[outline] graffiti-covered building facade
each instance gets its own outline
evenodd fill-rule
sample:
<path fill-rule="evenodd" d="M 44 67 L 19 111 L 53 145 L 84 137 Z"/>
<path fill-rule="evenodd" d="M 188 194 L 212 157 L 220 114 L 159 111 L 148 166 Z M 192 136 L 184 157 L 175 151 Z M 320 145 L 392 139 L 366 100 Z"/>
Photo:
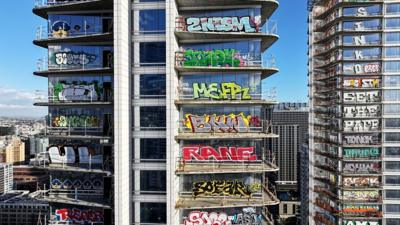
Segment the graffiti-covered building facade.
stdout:
<path fill-rule="evenodd" d="M 273 60 L 263 57 L 266 51 L 277 39 L 276 26 L 268 20 L 279 4 L 274 0 L 236 1 L 215 0 L 179 1 L 147 0 L 102 0 L 68 1 L 46 0 L 33 11 L 48 21 L 45 36 L 34 43 L 48 49 L 48 58 L 42 61 L 36 75 L 49 77 L 49 100 L 38 104 L 49 107 L 48 125 L 49 146 L 47 155 L 41 156 L 51 172 L 52 187 L 47 195 L 54 220 L 82 222 L 76 218 L 75 207 L 83 214 L 100 215 L 92 217 L 94 224 L 185 224 L 212 223 L 241 224 L 273 224 L 273 219 L 267 207 L 278 204 L 273 182 L 267 175 L 278 170 L 272 153 L 265 144 L 265 139 L 278 138 L 271 130 L 271 115 L 273 102 L 262 98 L 261 82 L 278 71 Z M 64 198 L 77 198 L 78 202 L 58 201 L 60 195 Z M 75 191 L 77 184 L 86 192 Z"/>
<path fill-rule="evenodd" d="M 310 204 L 309 209 L 309 224 L 377 224 L 392 225 L 400 223 L 398 215 L 400 210 L 399 185 L 400 172 L 399 161 L 399 86 L 399 71 L 400 22 L 400 2 L 385 0 L 322 0 L 309 2 L 309 91 L 311 112 L 310 116 L 309 161 L 310 166 L 309 175 Z"/>
<path fill-rule="evenodd" d="M 45 170 L 49 181 L 44 184 L 36 184 L 40 191 L 36 198 L 49 204 L 49 213 L 40 215 L 42 219 L 46 217 L 46 224 L 112 224 L 113 190 L 114 154 L 113 139 L 113 106 L 114 92 L 113 69 L 113 1 L 65 1 L 49 0 L 47 1 L 35 1 L 33 13 L 42 18 L 48 24 L 38 28 L 33 43 L 47 50 L 46 56 L 38 61 L 34 75 L 43 77 L 48 80 L 48 98 L 41 100 L 35 104 L 39 107 L 48 107 L 48 114 L 46 118 L 46 138 L 48 145 L 44 152 L 36 153 L 32 165 Z"/>

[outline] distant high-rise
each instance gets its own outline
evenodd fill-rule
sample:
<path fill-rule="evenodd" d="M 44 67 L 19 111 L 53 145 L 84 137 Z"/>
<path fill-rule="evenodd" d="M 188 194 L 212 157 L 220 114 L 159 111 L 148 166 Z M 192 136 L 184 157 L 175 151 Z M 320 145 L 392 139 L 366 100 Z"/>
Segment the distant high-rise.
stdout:
<path fill-rule="evenodd" d="M 25 144 L 19 137 L 9 136 L 4 136 L 6 137 L 2 137 L 0 148 L 0 154 L 1 156 L 0 163 L 4 163 L 19 164 L 24 163 L 25 159 Z"/>
<path fill-rule="evenodd" d="M 8 164 L 0 163 L 0 193 L 6 193 L 12 190 L 13 190 L 13 166 L 12 164 Z"/>
<path fill-rule="evenodd" d="M 308 105 L 305 103 L 281 103 L 275 106 L 272 114 L 273 128 L 273 132 L 279 135 L 279 139 L 271 139 L 271 149 L 275 155 L 277 164 L 281 170 L 278 171 L 277 190 L 279 199 L 281 200 L 279 208 L 279 215 L 281 219 L 286 219 L 290 217 L 295 217 L 299 216 L 300 199 L 299 198 L 299 182 L 300 168 L 299 157 L 301 146 L 308 140 L 306 140 L 308 129 Z"/>
<path fill-rule="evenodd" d="M 309 224 L 345 225 L 362 224 L 374 225 L 378 224 L 389 225 L 396 225 L 400 224 L 400 110 L 400 0 L 314 0 L 309 2 L 309 94 L 310 98 L 309 175 Z"/>

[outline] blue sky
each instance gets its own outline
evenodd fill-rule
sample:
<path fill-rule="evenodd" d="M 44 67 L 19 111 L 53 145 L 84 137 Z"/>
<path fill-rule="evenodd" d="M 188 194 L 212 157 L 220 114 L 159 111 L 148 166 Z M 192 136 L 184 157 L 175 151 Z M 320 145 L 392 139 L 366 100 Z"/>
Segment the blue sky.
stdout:
<path fill-rule="evenodd" d="M 41 25 L 45 25 L 46 21 L 36 16 L 32 12 L 32 8 L 34 4 L 34 0 L 24 0 L 22 1 L 4 1 L 0 10 L 0 21 L 3 21 L 2 26 L 2 35 L 0 35 L 0 110 L 0 116 L 34 116 L 45 115 L 45 108 L 35 107 L 32 106 L 35 96 L 36 90 L 46 92 L 47 86 L 47 79 L 34 76 L 32 74 L 36 67 L 36 62 L 38 58 L 42 58 L 46 54 L 45 50 L 32 44 L 37 27 Z M 278 101 L 307 101 L 307 17 L 306 0 L 280 0 L 280 6 L 271 19 L 278 23 L 278 32 L 280 39 L 267 51 L 266 56 L 273 55 L 280 70 L 280 72 L 265 80 L 263 85 L 266 88 L 276 87 Z"/>

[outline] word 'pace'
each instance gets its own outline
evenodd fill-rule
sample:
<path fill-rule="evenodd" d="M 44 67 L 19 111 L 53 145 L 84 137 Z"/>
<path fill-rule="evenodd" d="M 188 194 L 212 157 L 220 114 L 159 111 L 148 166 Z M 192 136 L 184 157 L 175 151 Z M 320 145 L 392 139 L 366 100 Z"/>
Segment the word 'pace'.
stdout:
<path fill-rule="evenodd" d="M 259 32 L 261 22 L 260 17 L 254 17 L 246 16 L 240 17 L 235 16 L 231 17 L 204 17 L 200 18 L 196 17 L 190 17 L 186 18 L 187 31 L 192 32 L 241 32 L 252 33 Z"/>
<path fill-rule="evenodd" d="M 369 120 L 345 120 L 344 123 L 344 131 L 374 131 L 378 129 L 380 123 L 378 119 L 373 119 Z"/>
<path fill-rule="evenodd" d="M 239 95 L 239 99 L 244 100 L 249 100 L 252 98 L 249 94 L 250 88 L 243 88 L 239 85 L 233 82 L 225 82 L 218 85 L 218 83 L 212 83 L 208 85 L 205 83 L 193 83 L 193 98 L 196 99 L 204 97 L 202 98 L 208 98 L 216 100 L 225 100 L 229 99 L 234 100 L 238 99 L 238 95 Z"/>
<path fill-rule="evenodd" d="M 221 161 L 229 161 L 227 160 L 236 161 L 253 161 L 257 160 L 257 155 L 253 153 L 255 153 L 254 147 L 219 147 L 216 149 L 210 146 L 205 146 L 201 147 L 197 146 L 187 146 L 183 148 L 183 158 L 185 161 L 189 161 L 193 160 L 200 161 L 212 160 Z"/>
<path fill-rule="evenodd" d="M 262 215 L 257 213 L 255 208 L 249 207 L 247 208 L 243 208 L 242 212 L 234 215 L 228 215 L 224 212 L 213 212 L 193 211 L 189 213 L 188 218 L 184 220 L 184 225 L 242 225 L 261 225 L 263 220 Z"/>

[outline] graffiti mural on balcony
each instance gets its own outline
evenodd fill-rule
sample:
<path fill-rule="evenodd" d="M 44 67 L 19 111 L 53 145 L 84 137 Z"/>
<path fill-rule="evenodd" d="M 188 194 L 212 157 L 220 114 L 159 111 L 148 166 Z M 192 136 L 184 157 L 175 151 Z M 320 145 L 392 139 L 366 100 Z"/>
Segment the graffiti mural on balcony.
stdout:
<path fill-rule="evenodd" d="M 240 54 L 237 50 L 233 49 L 213 50 L 208 51 L 196 50 L 192 50 L 188 49 L 190 50 L 185 50 L 184 55 L 184 59 L 183 66 L 188 67 L 192 66 L 213 67 L 242 67 L 247 65 L 249 61 L 254 59 L 249 55 L 244 55 Z"/>
<path fill-rule="evenodd" d="M 244 182 L 236 180 L 218 180 L 216 181 L 212 181 L 194 182 L 192 192 L 193 197 L 206 196 L 224 196 L 245 197 L 250 198 L 254 192 L 257 192 L 261 190 L 261 183 L 254 183 L 247 185 Z"/>
<path fill-rule="evenodd" d="M 378 221 L 362 221 L 344 220 L 343 223 L 343 225 L 380 225 L 380 222 Z"/>
<path fill-rule="evenodd" d="M 243 112 L 237 115 L 233 114 L 227 115 L 223 115 L 219 116 L 215 114 L 213 115 L 206 115 L 200 116 L 189 114 L 184 115 L 186 118 L 184 122 L 185 126 L 190 129 L 194 133 L 207 133 L 214 132 L 229 133 L 233 133 L 248 132 L 251 126 L 256 127 L 261 127 L 261 119 L 257 116 L 245 116 Z"/>
<path fill-rule="evenodd" d="M 360 132 L 367 131 L 374 131 L 378 130 L 380 123 L 379 119 L 372 119 L 370 120 L 345 120 L 343 123 L 343 127 L 344 131 Z"/>
<path fill-rule="evenodd" d="M 91 209 L 83 210 L 75 208 L 71 209 L 63 208 L 61 209 L 56 209 L 55 211 L 56 221 L 63 222 L 67 222 L 77 224 L 91 224 L 95 223 L 95 224 L 104 222 L 104 216 L 102 211 L 100 210 L 95 210 Z"/>
<path fill-rule="evenodd" d="M 193 99 L 205 98 L 217 100 L 229 100 L 227 99 L 234 100 L 238 99 L 245 100 L 249 100 L 252 98 L 249 94 L 250 88 L 245 88 L 233 82 L 224 82 L 219 84 L 217 83 L 212 83 L 208 85 L 205 83 L 193 83 Z"/>
<path fill-rule="evenodd" d="M 238 32 L 255 33 L 260 31 L 261 20 L 261 16 L 255 17 L 245 16 L 241 17 L 235 16 L 230 17 L 200 17 L 202 18 L 194 17 L 190 17 L 186 18 L 186 23 L 187 31 L 192 32 Z"/>
<path fill-rule="evenodd" d="M 256 161 L 257 157 L 254 147 L 218 147 L 217 149 L 210 146 L 187 146 L 183 148 L 183 159 L 186 161 L 206 161 L 210 160 L 221 161 Z"/>
<path fill-rule="evenodd" d="M 343 110 L 344 116 L 344 117 L 348 118 L 365 117 L 376 117 L 380 115 L 380 106 L 378 105 L 370 105 L 368 106 L 345 106 Z"/>
<path fill-rule="evenodd" d="M 263 216 L 257 213 L 255 208 L 250 207 L 242 209 L 242 213 L 240 213 L 233 215 L 228 215 L 224 212 L 214 212 L 194 211 L 190 212 L 188 217 L 184 221 L 184 225 L 242 225 L 261 225 L 263 220 Z"/>
<path fill-rule="evenodd" d="M 82 51 L 80 52 L 76 52 L 70 51 L 68 52 L 60 52 L 54 53 L 54 56 L 56 65 L 86 65 L 93 62 L 97 59 L 97 55 L 87 53 Z"/>
<path fill-rule="evenodd" d="M 343 168 L 343 171 L 347 173 L 362 174 L 372 173 L 376 173 L 380 172 L 381 168 L 380 164 L 375 162 L 373 163 L 346 163 Z"/>
<path fill-rule="evenodd" d="M 62 38 L 67 37 L 70 35 L 71 26 L 66 21 L 56 20 L 51 26 L 51 33 L 52 37 L 58 38 Z"/>
<path fill-rule="evenodd" d="M 343 154 L 344 158 L 376 158 L 380 156 L 380 150 L 377 148 L 344 148 L 343 150 Z"/>
<path fill-rule="evenodd" d="M 374 73 L 372 74 L 379 73 L 381 69 L 381 67 L 379 63 L 370 63 L 368 64 L 345 64 L 343 67 L 343 69 L 344 73 L 349 74 L 369 74 Z M 356 58 L 359 59 L 363 59 L 363 56 L 361 55 L 357 55 Z"/>
<path fill-rule="evenodd" d="M 63 189 L 66 190 L 78 189 L 79 190 L 96 190 L 98 191 L 103 189 L 103 183 L 104 182 L 99 179 L 93 179 L 95 180 L 87 179 L 82 180 L 80 179 L 72 179 L 53 178 L 51 182 L 51 188 L 57 190 Z"/>
<path fill-rule="evenodd" d="M 55 116 L 52 121 L 52 126 L 55 127 L 65 127 L 63 128 L 70 127 L 99 127 L 100 125 L 100 120 L 99 118 L 95 116 L 81 115 L 64 115 L 66 116 L 60 115 L 62 116 Z"/>
<path fill-rule="evenodd" d="M 343 99 L 345 103 L 362 103 L 379 102 L 380 100 L 380 96 L 378 91 L 371 91 L 367 92 L 347 92 L 343 93 Z"/>
<path fill-rule="evenodd" d="M 379 142 L 379 136 L 376 134 L 372 134 L 374 135 L 345 135 L 343 136 L 344 144 L 360 145 L 369 144 L 378 144 Z"/>
<path fill-rule="evenodd" d="M 343 87 L 348 88 L 379 88 L 380 86 L 380 79 L 345 79 L 343 82 Z"/>
<path fill-rule="evenodd" d="M 377 177 L 347 177 L 343 178 L 343 185 L 346 187 L 378 187 L 380 184 L 379 178 Z"/>
<path fill-rule="evenodd" d="M 54 100 L 63 101 L 94 101 L 101 100 L 102 94 L 102 87 L 100 86 L 98 81 L 94 81 L 93 83 L 83 83 L 77 84 L 62 82 L 56 82 L 53 86 L 53 90 Z"/>
<path fill-rule="evenodd" d="M 344 191 L 343 194 L 343 199 L 346 200 L 358 200 L 373 201 L 377 200 L 380 198 L 380 194 L 379 191 Z"/>
<path fill-rule="evenodd" d="M 347 215 L 360 215 L 371 214 L 375 214 L 380 213 L 381 210 L 379 206 L 377 205 L 344 205 L 342 211 L 344 213 Z"/>

